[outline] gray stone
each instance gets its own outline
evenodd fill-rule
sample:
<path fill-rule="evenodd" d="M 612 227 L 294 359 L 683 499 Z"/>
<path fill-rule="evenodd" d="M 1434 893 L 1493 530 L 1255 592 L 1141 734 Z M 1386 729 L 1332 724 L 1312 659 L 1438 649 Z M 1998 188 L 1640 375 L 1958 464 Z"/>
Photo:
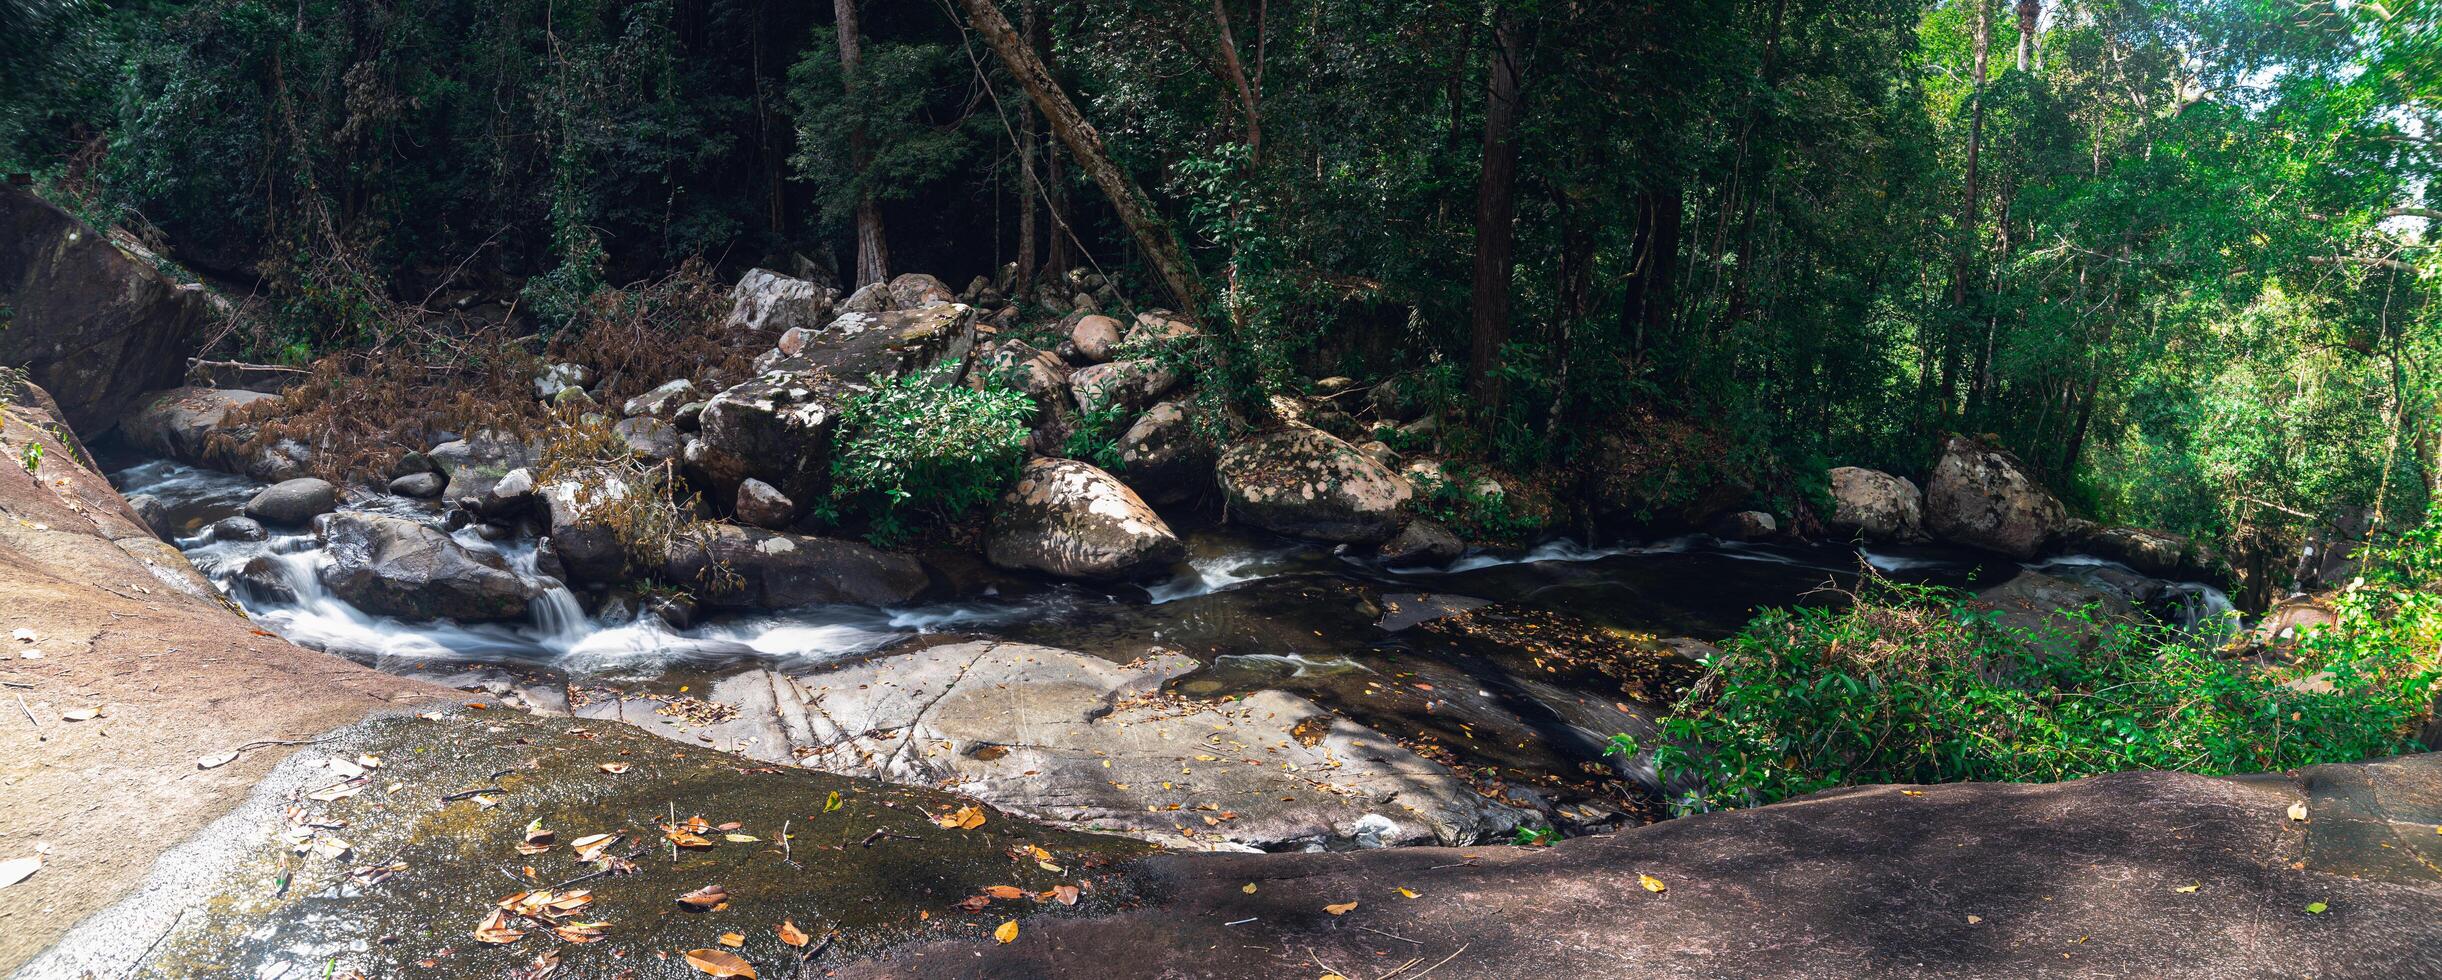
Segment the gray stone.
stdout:
<path fill-rule="evenodd" d="M 1210 443 L 1196 431 L 1182 400 L 1159 403 L 1139 416 L 1119 438 L 1117 444 L 1124 480 L 1149 500 L 1161 504 L 1174 504 L 1186 501 L 1211 488 L 1214 456 Z"/>
<path fill-rule="evenodd" d="M 770 337 L 796 327 L 819 327 L 830 315 L 835 293 L 812 282 L 759 268 L 748 271 L 731 291 L 733 307 L 724 325 L 731 331 Z"/>
<path fill-rule="evenodd" d="M 684 536 L 674 544 L 662 571 L 665 581 L 691 591 L 705 607 L 723 609 L 781 609 L 828 603 L 891 605 L 908 603 L 924 593 L 931 582 L 922 564 L 906 556 L 886 553 L 854 542 L 723 524 L 707 525 L 701 535 Z"/>
<path fill-rule="evenodd" d="M 1396 536 L 1379 546 L 1376 556 L 1385 563 L 1394 566 L 1431 566 L 1446 565 L 1463 555 L 1467 547 L 1458 535 L 1439 522 L 1418 518 L 1409 521 Z"/>
<path fill-rule="evenodd" d="M 695 400 L 698 388 L 689 379 L 679 379 L 668 382 L 627 400 L 622 407 L 623 415 L 631 417 L 641 416 L 668 417 L 674 414 L 680 406 Z"/>
<path fill-rule="evenodd" d="M 1311 427 L 1292 424 L 1242 438 L 1222 453 L 1215 467 L 1230 519 L 1284 534 L 1321 540 L 1371 544 L 1396 536 L 1407 516 L 1406 507 L 1414 492 L 1410 481 L 1335 437 Z"/>
<path fill-rule="evenodd" d="M 177 388 L 145 395 L 134 414 L 118 422 L 119 431 L 130 444 L 155 454 L 196 465 L 241 472 L 244 467 L 234 445 L 253 439 L 255 426 L 231 420 L 230 416 L 243 408 L 277 400 L 279 396 L 247 390 Z"/>
<path fill-rule="evenodd" d="M 1837 467 L 1827 471 L 1835 509 L 1824 523 L 1833 534 L 1876 543 L 1916 543 L 1926 540 L 1923 513 L 1923 495 L 1912 481 L 1888 473 L 1859 467 Z"/>
<path fill-rule="evenodd" d="M 536 397 L 543 400 L 555 400 L 569 389 L 582 390 L 591 382 L 591 372 L 582 365 L 564 362 L 547 366 L 534 380 L 533 385 Z"/>
<path fill-rule="evenodd" d="M 514 470 L 539 465 L 538 451 L 523 440 L 496 430 L 482 430 L 469 437 L 444 443 L 433 448 L 428 454 L 448 478 L 445 496 L 451 500 L 483 496 L 503 477 Z"/>
<path fill-rule="evenodd" d="M 0 331 L 0 363 L 25 368 L 31 380 L 56 395 L 66 424 L 89 438 L 100 436 L 148 399 L 147 393 L 179 384 L 208 315 L 207 293 L 201 285 L 182 285 L 164 276 L 130 239 L 124 246 L 24 187 L 0 185 L 0 310 L 7 310 L 6 329 Z"/>
<path fill-rule="evenodd" d="M 389 492 L 401 496 L 423 499 L 440 496 L 445 487 L 445 480 L 440 474 L 429 472 L 418 472 L 399 476 L 388 483 Z"/>
<path fill-rule="evenodd" d="M 1743 542 L 1764 541 L 1779 536 L 1778 520 L 1771 514 L 1752 510 L 1728 513 L 1715 520 L 1711 528 L 1713 536 L 1724 541 Z"/>
<path fill-rule="evenodd" d="M 1935 535 L 1953 543 L 1983 549 L 2023 560 L 2037 556 L 2066 522 L 2065 507 L 2029 475 L 2014 455 L 1961 436 L 1951 436 L 1933 472 L 1926 494 L 1928 524 Z"/>
<path fill-rule="evenodd" d="M 1115 406 L 1128 411 L 1142 408 L 1169 391 L 1179 380 L 1177 372 L 1152 359 L 1144 358 L 1097 364 L 1077 369 L 1069 377 L 1071 392 L 1080 411 L 1090 413 Z"/>
<path fill-rule="evenodd" d="M 752 526 L 775 530 L 784 529 L 794 521 L 796 506 L 791 500 L 771 485 L 760 480 L 749 478 L 739 485 L 734 508 L 739 521 Z"/>
<path fill-rule="evenodd" d="M 274 524 L 287 525 L 303 525 L 318 516 L 336 509 L 338 502 L 338 489 L 329 482 L 314 478 L 299 478 L 278 483 L 259 492 L 245 504 L 245 512 L 248 516 Z"/>
<path fill-rule="evenodd" d="M 649 415 L 642 415 L 623 419 L 614 426 L 614 431 L 626 444 L 636 457 L 658 462 L 678 459 L 681 449 L 681 437 L 677 428 L 671 423 Z"/>
<path fill-rule="evenodd" d="M 1068 578 L 1111 579 L 1158 573 L 1185 556 L 1185 547 L 1175 533 L 1137 494 L 1108 473 L 1080 461 L 1038 458 L 1026 464 L 1018 481 L 996 504 L 987 541 L 987 559 L 1003 567 L 1033 570 Z"/>
<path fill-rule="evenodd" d="M 225 518 L 214 523 L 210 529 L 211 540 L 218 542 L 253 542 L 265 540 L 269 534 L 264 526 L 254 519 L 240 516 Z"/>
<path fill-rule="evenodd" d="M 1122 327 L 1119 321 L 1112 317 L 1096 314 L 1079 317 L 1070 329 L 1069 338 L 1082 356 L 1096 363 L 1110 361 L 1113 356 L 1113 349 L 1119 345 L 1122 337 Z"/>
<path fill-rule="evenodd" d="M 406 519 L 363 513 L 327 513 L 316 520 L 316 531 L 327 546 L 328 561 L 317 572 L 324 586 L 337 596 L 370 613 L 414 620 L 444 619 L 465 622 L 521 619 L 527 614 L 528 587 L 494 555 L 468 550 L 440 531 Z"/>
<path fill-rule="evenodd" d="M 132 494 L 125 498 L 130 508 L 140 521 L 158 537 L 164 540 L 172 540 L 179 536 L 176 528 L 169 523 L 168 507 L 158 499 L 148 494 Z"/>
<path fill-rule="evenodd" d="M 494 521 L 515 520 L 533 512 L 536 488 L 531 470 L 521 467 L 505 474 L 480 496 L 475 509 L 479 515 Z"/>
<path fill-rule="evenodd" d="M 888 288 L 893 309 L 914 310 L 930 306 L 957 303 L 957 297 L 946 285 L 932 275 L 920 273 L 906 273 L 891 279 Z"/>

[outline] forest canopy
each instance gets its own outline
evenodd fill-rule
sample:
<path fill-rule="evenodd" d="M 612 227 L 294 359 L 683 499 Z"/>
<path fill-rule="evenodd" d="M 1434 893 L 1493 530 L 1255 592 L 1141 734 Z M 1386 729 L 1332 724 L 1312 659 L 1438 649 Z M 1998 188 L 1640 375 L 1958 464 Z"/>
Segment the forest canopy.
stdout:
<path fill-rule="evenodd" d="M 903 271 L 1009 278 L 1021 306 L 1072 267 L 1099 269 L 1148 305 L 1177 302 L 1139 236 L 976 27 L 975 10 L 997 11 L 1180 241 L 1207 321 L 1225 324 L 1227 379 L 1257 395 L 1329 375 L 1400 376 L 1459 420 L 1463 455 L 1567 489 L 1622 482 L 1653 511 L 1713 483 L 1800 512 L 1836 463 L 1920 473 L 1943 432 L 1989 433 L 2094 519 L 2166 528 L 2221 542 L 2239 565 L 2346 507 L 2393 525 L 2421 521 L 2437 481 L 2433 209 L 2442 42 L 2431 2 L 2199 0 L 1753 0 L 1624 4 L 1558 0 L 1020 0 L 809 5 L 743 0 L 441 0 L 404 6 L 348 0 L 4 0 L 0 14 L 0 166 L 89 218 L 149 235 L 185 270 L 261 298 L 265 326 L 232 339 L 240 356 L 298 360 L 382 341 L 391 308 L 457 289 L 510 295 L 539 331 L 567 328 L 597 291 L 661 277 L 695 257 L 732 276 L 759 264 L 856 284 Z"/>

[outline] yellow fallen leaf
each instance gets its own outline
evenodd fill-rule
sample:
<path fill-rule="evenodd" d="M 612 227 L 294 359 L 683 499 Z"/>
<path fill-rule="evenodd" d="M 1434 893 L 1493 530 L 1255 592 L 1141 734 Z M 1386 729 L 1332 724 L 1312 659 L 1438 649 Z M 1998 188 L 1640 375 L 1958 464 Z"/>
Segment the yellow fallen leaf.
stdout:
<path fill-rule="evenodd" d="M 2198 892 L 2201 886 L 2200 884 L 2192 884 L 2190 885 L 2177 887 L 2172 890 L 2177 893 L 2190 894 Z"/>
<path fill-rule="evenodd" d="M 1649 874 L 1641 874 L 1638 877 L 1639 884 L 1647 891 L 1655 893 L 1661 893 L 1667 890 L 1667 885 L 1659 879 Z"/>
<path fill-rule="evenodd" d="M 761 839 L 755 836 L 741 833 L 729 833 L 724 835 L 724 839 L 730 842 L 743 843 L 759 842 Z"/>
<path fill-rule="evenodd" d="M 1979 924 L 1982 921 L 1981 916 L 1970 914 L 1966 916 L 1966 924 L 1973 925 Z"/>
<path fill-rule="evenodd" d="M 2302 801 L 2290 805 L 2287 811 L 2288 818 L 2293 821 L 2305 821 L 2308 817 L 2307 805 Z"/>
<path fill-rule="evenodd" d="M 687 951 L 682 955 L 689 964 L 705 974 L 718 978 L 744 977 L 753 980 L 757 975 L 752 965 L 737 955 L 725 951 L 713 949 L 697 949 Z"/>
<path fill-rule="evenodd" d="M 1355 901 L 1343 903 L 1325 905 L 1324 910 L 1332 916 L 1342 916 L 1358 907 L 1359 903 Z"/>
<path fill-rule="evenodd" d="M 1395 889 L 1403 898 L 1411 899 L 1419 897 L 1419 893 L 1402 886 Z"/>
<path fill-rule="evenodd" d="M 945 829 L 971 830 L 981 826 L 986 820 L 984 813 L 979 808 L 972 806 L 964 806 L 954 812 L 936 817 L 934 823 Z"/>
<path fill-rule="evenodd" d="M 1252 883 L 1248 883 L 1242 886 L 1242 892 L 1249 894 L 1255 894 L 1258 890 L 1257 884 Z"/>
<path fill-rule="evenodd" d="M 1014 920 L 1008 920 L 995 929 L 993 934 L 995 939 L 1000 943 L 1005 944 L 1012 942 L 1017 938 L 1019 931 L 1018 923 Z"/>
<path fill-rule="evenodd" d="M 743 934 L 732 932 L 721 935 L 718 940 L 722 945 L 734 948 L 742 947 L 744 940 Z"/>

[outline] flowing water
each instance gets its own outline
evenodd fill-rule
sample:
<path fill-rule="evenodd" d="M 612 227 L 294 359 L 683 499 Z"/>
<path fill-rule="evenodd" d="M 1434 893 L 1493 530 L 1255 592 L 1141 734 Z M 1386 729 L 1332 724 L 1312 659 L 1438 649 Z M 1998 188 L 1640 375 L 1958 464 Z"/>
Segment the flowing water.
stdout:
<path fill-rule="evenodd" d="M 1605 548 L 1559 540 L 1526 550 L 1475 550 L 1445 567 L 1392 567 L 1325 546 L 1218 527 L 1189 531 L 1190 557 L 1145 585 L 1059 583 L 976 568 L 972 559 L 937 555 L 955 594 L 908 606 L 823 605 L 772 613 L 721 615 L 681 628 L 613 603 L 591 613 L 567 587 L 538 573 L 532 539 L 489 540 L 469 527 L 452 535 L 470 550 L 494 554 L 536 590 L 526 623 L 407 622 L 366 613 L 328 592 L 316 574 L 327 556 L 311 533 L 276 528 L 264 541 L 214 541 L 210 523 L 235 514 L 259 484 L 234 476 L 151 460 L 112 473 L 123 492 L 152 494 L 185 532 L 176 545 L 259 623 L 293 641 L 389 670 L 463 683 L 505 672 L 575 684 L 673 688 L 754 665 L 799 674 L 928 635 L 986 635 L 1071 649 L 1125 661 L 1158 646 L 1184 651 L 1207 667 L 1175 683 L 1182 693 L 1209 697 L 1270 688 L 1294 692 L 1454 763 L 1504 770 L 1574 799 L 1632 796 L 1612 779 L 1653 787 L 1651 773 L 1602 755 L 1611 734 L 1652 735 L 1655 718 L 1690 672 L 1668 637 L 1723 638 L 1765 607 L 1838 603 L 1867 567 L 1892 580 L 1960 587 L 1998 584 L 2022 568 L 1944 549 L 1724 543 L 1700 536 Z M 2069 556 L 2037 567 L 2059 577 L 2145 586 L 2154 609 L 2211 629 L 2226 628 L 2229 599 L 2207 585 L 2158 582 L 2098 559 Z M 374 494 L 346 505 L 443 526 L 438 503 Z M 265 597 L 240 583 L 240 570 L 267 555 L 289 596 Z"/>

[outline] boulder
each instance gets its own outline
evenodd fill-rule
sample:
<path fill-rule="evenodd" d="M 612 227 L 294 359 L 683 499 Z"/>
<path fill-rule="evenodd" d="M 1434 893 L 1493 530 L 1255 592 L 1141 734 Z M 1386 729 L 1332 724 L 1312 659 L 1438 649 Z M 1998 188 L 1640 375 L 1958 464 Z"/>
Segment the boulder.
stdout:
<path fill-rule="evenodd" d="M 930 306 L 957 303 L 957 296 L 944 283 L 932 275 L 920 273 L 905 273 L 890 280 L 888 287 L 892 308 L 899 310 L 915 310 Z"/>
<path fill-rule="evenodd" d="M 327 546 L 327 559 L 317 574 L 329 592 L 369 613 L 416 620 L 442 619 L 465 622 L 521 619 L 526 615 L 530 589 L 496 555 L 469 550 L 442 532 L 410 520 L 367 513 L 335 512 L 316 518 L 315 529 Z"/>
<path fill-rule="evenodd" d="M 1194 325 L 1167 311 L 1150 311 L 1137 315 L 1123 338 L 1122 345 L 1134 352 L 1141 352 L 1176 341 L 1181 341 L 1196 337 L 1200 332 Z"/>
<path fill-rule="evenodd" d="M 191 464 L 233 471 L 242 469 L 233 445 L 253 438 L 253 426 L 231 421 L 230 416 L 243 408 L 277 400 L 279 396 L 254 391 L 200 388 L 177 388 L 146 395 L 132 415 L 118 422 L 119 433 L 132 445 L 149 452 Z"/>
<path fill-rule="evenodd" d="M 821 326 L 831 314 L 835 292 L 812 282 L 758 267 L 747 272 L 732 290 L 732 309 L 724 325 L 730 332 L 762 336 L 774 336 L 792 328 Z"/>
<path fill-rule="evenodd" d="M 2161 531 L 2134 527 L 2116 526 L 2091 529 L 2081 534 L 2065 535 L 2061 544 L 2069 548 L 2122 564 L 2143 574 L 2166 578 L 2186 577 L 2203 571 L 2199 552 L 2187 538 Z"/>
<path fill-rule="evenodd" d="M 1948 439 L 1927 487 L 1927 523 L 1933 533 L 1944 540 L 2024 560 L 2038 555 L 2068 519 L 2065 507 L 2027 473 L 2017 458 L 2006 452 L 1955 434 Z"/>
<path fill-rule="evenodd" d="M 1015 485 L 1002 497 L 994 511 L 985 553 L 992 563 L 1007 568 L 1028 569 L 1068 578 L 1107 579 L 1158 573 L 1185 556 L 1185 547 L 1169 526 L 1135 493 L 1108 472 L 1075 460 L 1039 458 L 1027 463 Z"/>
<path fill-rule="evenodd" d="M 388 484 L 389 492 L 401 496 L 423 499 L 441 496 L 447 482 L 441 475 L 431 472 L 416 472 L 393 478 Z"/>
<path fill-rule="evenodd" d="M 721 393 L 707 403 L 699 419 L 699 439 L 686 445 L 686 461 L 713 490 L 733 492 L 746 479 L 757 479 L 773 486 L 792 499 L 823 499 L 829 489 L 832 446 L 844 404 L 858 387 L 806 362 L 793 360 Z"/>
<path fill-rule="evenodd" d="M 1096 363 L 1112 360 L 1114 348 L 1120 344 L 1122 337 L 1122 327 L 1117 318 L 1096 314 L 1079 317 L 1070 329 L 1069 338 L 1082 356 Z"/>
<path fill-rule="evenodd" d="M 0 363 L 22 367 L 34 382 L 56 395 L 66 424 L 88 438 L 97 438 L 148 400 L 147 393 L 179 384 L 208 313 L 207 293 L 202 286 L 174 283 L 153 264 L 128 254 L 107 236 L 25 188 L 0 182 L 0 312 L 0 324 Z"/>
<path fill-rule="evenodd" d="M 153 532 L 155 536 L 163 540 L 174 540 L 179 536 L 177 527 L 172 524 L 168 507 L 156 497 L 140 493 L 127 496 L 125 499 L 130 509 L 144 526 Z"/>
<path fill-rule="evenodd" d="M 1149 500 L 1163 505 L 1187 501 L 1211 487 L 1213 460 L 1210 444 L 1195 428 L 1182 400 L 1159 403 L 1139 416 L 1119 438 L 1117 444 L 1124 480 Z"/>
<path fill-rule="evenodd" d="M 2099 583 L 2082 582 L 2027 569 L 1998 585 L 1981 590 L 1972 602 L 1976 607 L 1997 612 L 2002 626 L 2031 633 L 2050 646 L 2083 640 L 2107 623 L 2133 621 L 2136 609 L 2128 597 Z M 2094 616 L 2068 615 L 2092 608 Z"/>
<path fill-rule="evenodd" d="M 247 502 L 244 509 L 248 516 L 277 525 L 303 525 L 318 516 L 336 510 L 338 502 L 338 488 L 329 482 L 314 478 L 299 478 L 282 482 L 263 489 Z"/>
<path fill-rule="evenodd" d="M 1833 468 L 1827 472 L 1835 508 L 1825 523 L 1833 534 L 1874 543 L 1919 543 L 1925 541 L 1923 494 L 1911 480 L 1880 471 L 1851 466 Z"/>
<path fill-rule="evenodd" d="M 467 438 L 450 441 L 434 447 L 428 455 L 448 478 L 444 496 L 453 501 L 487 494 L 495 483 L 512 471 L 537 465 L 540 453 L 525 441 L 507 433 L 495 430 L 483 430 Z"/>
<path fill-rule="evenodd" d="M 1307 426 L 1292 424 L 1244 437 L 1221 453 L 1215 469 L 1230 519 L 1279 533 L 1321 540 L 1370 544 L 1392 539 L 1402 527 L 1413 488 L 1409 481 L 1336 437 Z"/>
<path fill-rule="evenodd" d="M 571 390 L 582 392 L 591 383 L 591 372 L 581 364 L 563 362 L 547 366 L 532 382 L 537 399 L 556 402 L 565 393 Z"/>
<path fill-rule="evenodd" d="M 1142 358 L 1097 364 L 1077 369 L 1069 377 L 1071 392 L 1080 411 L 1090 413 L 1113 407 L 1132 411 L 1151 403 L 1177 384 L 1179 377 L 1176 371 L 1150 358 Z"/>
<path fill-rule="evenodd" d="M 1409 521 L 1396 536 L 1378 546 L 1377 557 L 1386 564 L 1396 566 L 1446 565 L 1465 554 L 1465 542 L 1454 532 L 1439 522 L 1417 517 Z"/>
<path fill-rule="evenodd" d="M 623 419 L 614 425 L 614 430 L 636 457 L 657 462 L 678 459 L 681 449 L 680 433 L 672 423 L 649 415 L 642 415 Z"/>
<path fill-rule="evenodd" d="M 674 415 L 679 407 L 696 399 L 697 389 L 692 380 L 678 379 L 663 384 L 627 400 L 622 407 L 622 414 L 629 417 L 646 416 L 665 418 Z"/>
<path fill-rule="evenodd" d="M 1449 770 L 1293 694 L 1266 691 L 1229 701 L 1210 702 L 1162 695 L 1163 684 L 1198 668 L 1197 661 L 1163 650 L 1129 665 L 1053 647 L 983 641 L 932 647 L 794 681 L 809 739 L 793 753 L 804 766 L 952 790 L 1044 820 L 1125 833 L 1182 847 L 1225 850 L 1429 843 L 1463 845 L 1505 837 L 1521 822 L 1521 812 L 1479 797 Z"/>
<path fill-rule="evenodd" d="M 861 383 L 876 375 L 896 377 L 932 369 L 938 365 L 953 365 L 946 380 L 956 381 L 963 373 L 964 363 L 976 340 L 974 308 L 954 303 L 943 303 L 916 309 L 842 315 L 825 328 L 805 338 L 796 357 L 848 381 Z"/>
<path fill-rule="evenodd" d="M 921 563 L 905 556 L 886 553 L 854 542 L 714 523 L 674 543 L 663 570 L 666 581 L 691 591 L 705 607 L 724 609 L 782 609 L 826 603 L 893 605 L 912 601 L 925 592 L 930 579 Z"/>
<path fill-rule="evenodd" d="M 748 525 L 773 530 L 784 529 L 794 520 L 796 507 L 793 501 L 769 484 L 760 480 L 749 478 L 741 483 L 737 492 L 734 509 L 738 520 Z"/>
<path fill-rule="evenodd" d="M 1735 542 L 1748 542 L 1768 540 L 1777 536 L 1779 532 L 1778 522 L 1772 514 L 1759 511 L 1739 511 L 1723 515 L 1714 521 L 1710 532 L 1716 539 Z"/>
<path fill-rule="evenodd" d="M 1054 354 L 1039 350 L 1021 341 L 1011 339 L 994 342 L 981 350 L 967 380 L 970 385 L 979 388 L 988 383 L 1024 392 L 1047 411 L 1053 403 L 1064 403 L 1068 400 L 1067 387 L 1071 369 Z"/>
<path fill-rule="evenodd" d="M 838 303 L 834 308 L 834 313 L 879 313 L 893 308 L 887 283 L 874 281 L 853 291 L 848 298 Z"/>
<path fill-rule="evenodd" d="M 535 504 L 536 486 L 532 472 L 529 468 L 520 467 L 504 475 L 477 497 L 474 510 L 482 517 L 495 522 L 515 521 L 531 513 Z"/>
<path fill-rule="evenodd" d="M 562 567 L 562 579 L 574 583 L 603 583 L 618 580 L 629 565 L 627 547 L 614 524 L 629 486 L 616 471 L 598 468 L 586 468 L 537 488 L 528 507 L 539 505 L 546 535 Z"/>
<path fill-rule="evenodd" d="M 241 516 L 225 518 L 213 523 L 208 531 L 213 542 L 256 542 L 265 540 L 268 536 L 268 530 L 255 519 Z"/>

